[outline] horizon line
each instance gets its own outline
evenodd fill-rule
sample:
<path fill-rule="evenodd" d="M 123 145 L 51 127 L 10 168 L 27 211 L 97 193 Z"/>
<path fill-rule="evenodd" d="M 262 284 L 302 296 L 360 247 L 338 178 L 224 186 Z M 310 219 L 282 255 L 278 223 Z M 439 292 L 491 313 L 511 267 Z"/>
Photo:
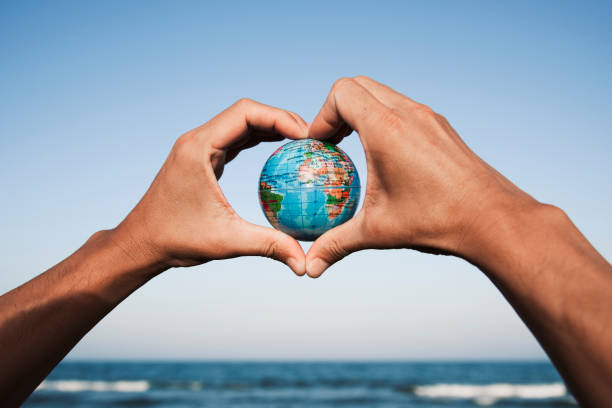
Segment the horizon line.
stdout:
<path fill-rule="evenodd" d="M 532 363 L 551 363 L 548 358 L 540 358 L 536 357 L 532 358 L 416 358 L 410 359 L 402 358 L 394 359 L 390 358 L 380 359 L 321 359 L 317 358 L 313 359 L 285 358 L 189 358 L 179 357 L 171 358 L 157 357 L 133 358 L 111 357 L 110 358 L 98 357 L 71 358 L 67 357 L 62 360 L 62 362 L 73 362 L 77 363 L 82 362 L 150 362 L 155 363 L 160 362 L 179 363 L 333 363 L 341 364 L 346 363 L 419 363 L 513 363 L 517 362 Z"/>

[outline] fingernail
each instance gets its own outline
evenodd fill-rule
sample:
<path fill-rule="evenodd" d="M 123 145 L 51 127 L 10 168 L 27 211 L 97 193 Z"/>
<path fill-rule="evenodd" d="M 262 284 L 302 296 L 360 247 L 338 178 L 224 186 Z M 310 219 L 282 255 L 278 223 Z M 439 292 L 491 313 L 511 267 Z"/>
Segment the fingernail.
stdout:
<path fill-rule="evenodd" d="M 319 258 L 316 258 L 312 260 L 306 260 L 306 272 L 310 277 L 315 278 L 319 277 L 330 265 L 326 262 Z"/>
<path fill-rule="evenodd" d="M 304 260 L 300 261 L 299 262 L 296 258 L 290 257 L 287 260 L 287 265 L 299 276 L 303 276 L 306 272 L 306 267 L 305 262 Z"/>

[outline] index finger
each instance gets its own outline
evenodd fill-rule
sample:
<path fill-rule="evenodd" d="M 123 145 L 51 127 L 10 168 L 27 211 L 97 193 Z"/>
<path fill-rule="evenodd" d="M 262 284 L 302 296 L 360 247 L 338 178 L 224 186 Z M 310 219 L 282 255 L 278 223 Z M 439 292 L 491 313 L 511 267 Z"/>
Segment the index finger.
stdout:
<path fill-rule="evenodd" d="M 241 142 L 246 142 L 248 137 L 253 137 L 259 140 L 267 140 L 267 136 L 274 140 L 278 140 L 278 135 L 291 139 L 301 139 L 307 137 L 308 127 L 305 121 L 295 113 L 267 105 L 248 99 L 241 99 L 209 121 L 205 126 L 209 126 L 212 131 L 216 136 L 212 145 L 219 149 L 226 149 Z"/>
<path fill-rule="evenodd" d="M 316 139 L 326 139 L 343 136 L 342 132 L 347 126 L 361 134 L 367 127 L 374 126 L 389 109 L 364 87 L 352 78 L 342 78 L 335 82 L 325 102 L 309 128 L 309 136 Z"/>

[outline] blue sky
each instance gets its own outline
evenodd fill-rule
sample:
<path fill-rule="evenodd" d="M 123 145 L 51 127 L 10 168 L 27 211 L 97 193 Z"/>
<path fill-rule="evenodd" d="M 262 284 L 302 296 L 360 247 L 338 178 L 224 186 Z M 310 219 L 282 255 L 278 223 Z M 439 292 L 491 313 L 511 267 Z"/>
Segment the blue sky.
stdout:
<path fill-rule="evenodd" d="M 611 64 L 612 60 L 612 8 L 608 2 L 441 2 L 312 2 L 299 6 L 278 2 L 29 2 L 0 2 L 0 255 L 3 260 L 0 291 L 7 291 L 63 259 L 98 229 L 112 228 L 130 211 L 149 185 L 176 138 L 244 96 L 296 111 L 309 122 L 319 109 L 333 81 L 342 76 L 367 74 L 445 115 L 475 152 L 537 199 L 561 206 L 602 254 L 611 260 L 612 152 Z M 169 271 L 150 282 L 118 307 L 75 348 L 70 358 L 395 359 L 545 358 L 539 346 L 499 293 L 476 268 L 459 259 L 396 250 L 360 252 L 333 266 L 321 279 L 296 278 L 284 265 L 263 258 L 243 258 Z M 258 173 L 278 142 L 245 151 L 226 168 L 220 185 L 239 214 L 248 220 L 267 226 L 256 196 Z M 342 142 L 342 148 L 354 159 L 365 186 L 365 160 L 356 134 Z"/>

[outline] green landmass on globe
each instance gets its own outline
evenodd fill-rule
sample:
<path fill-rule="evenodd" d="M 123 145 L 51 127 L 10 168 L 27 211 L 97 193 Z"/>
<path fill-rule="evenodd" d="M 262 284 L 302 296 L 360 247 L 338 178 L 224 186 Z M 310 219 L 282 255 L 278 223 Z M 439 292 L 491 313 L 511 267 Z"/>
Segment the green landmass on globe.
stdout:
<path fill-rule="evenodd" d="M 282 146 L 273 153 L 264 165 L 259 182 L 259 195 L 260 203 L 266 217 L 273 227 L 285 232 L 299 240 L 312 241 L 328 230 L 349 220 L 356 211 L 360 195 L 360 180 L 354 164 L 345 152 L 334 144 L 310 139 L 303 139 L 290 142 Z"/>

